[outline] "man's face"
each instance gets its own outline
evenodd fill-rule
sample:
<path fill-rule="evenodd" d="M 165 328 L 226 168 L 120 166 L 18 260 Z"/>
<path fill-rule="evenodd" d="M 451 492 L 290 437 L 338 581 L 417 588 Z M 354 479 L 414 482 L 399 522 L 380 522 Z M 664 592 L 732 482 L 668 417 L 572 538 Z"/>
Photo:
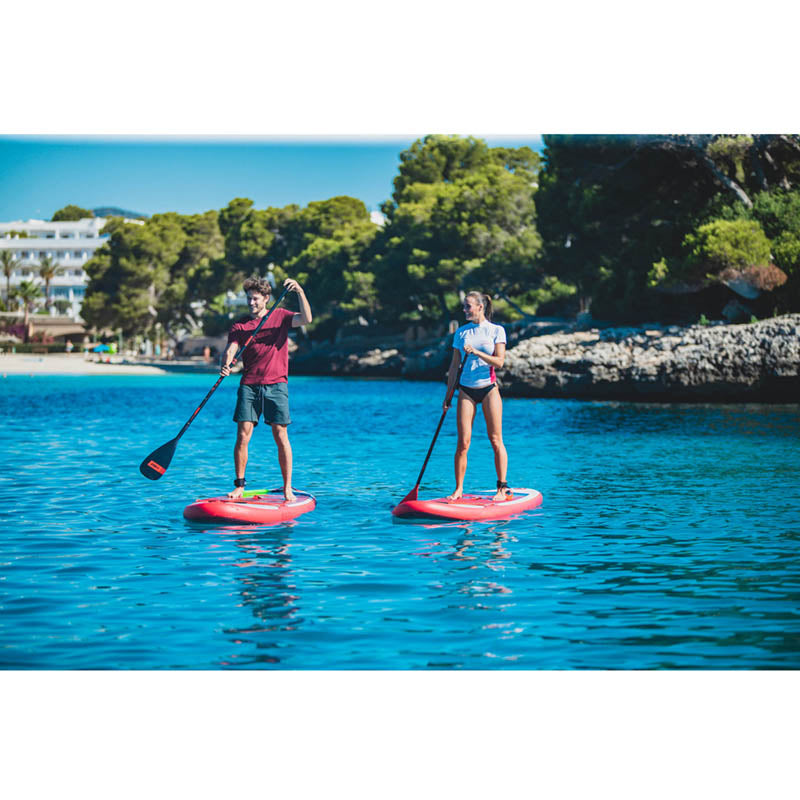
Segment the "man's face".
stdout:
<path fill-rule="evenodd" d="M 252 290 L 247 292 L 248 304 L 252 315 L 257 316 L 265 309 L 270 295 L 264 295 L 257 291 Z"/>

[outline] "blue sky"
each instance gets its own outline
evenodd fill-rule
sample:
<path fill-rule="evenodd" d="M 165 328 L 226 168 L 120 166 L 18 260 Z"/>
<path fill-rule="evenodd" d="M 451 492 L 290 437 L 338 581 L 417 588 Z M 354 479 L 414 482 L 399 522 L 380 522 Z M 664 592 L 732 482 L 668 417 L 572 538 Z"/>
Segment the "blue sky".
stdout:
<path fill-rule="evenodd" d="M 415 140 L 411 138 L 261 140 L 247 137 L 223 140 L 176 138 L 127 138 L 0 136 L 0 221 L 50 218 L 55 211 L 71 203 L 87 208 L 111 205 L 145 214 L 173 211 L 189 214 L 222 208 L 235 197 L 250 197 L 258 208 L 322 200 L 339 194 L 360 198 L 372 211 L 390 196 L 399 161 L 399 153 Z M 491 146 L 529 146 L 538 151 L 542 149 L 541 137 L 482 136 Z"/>

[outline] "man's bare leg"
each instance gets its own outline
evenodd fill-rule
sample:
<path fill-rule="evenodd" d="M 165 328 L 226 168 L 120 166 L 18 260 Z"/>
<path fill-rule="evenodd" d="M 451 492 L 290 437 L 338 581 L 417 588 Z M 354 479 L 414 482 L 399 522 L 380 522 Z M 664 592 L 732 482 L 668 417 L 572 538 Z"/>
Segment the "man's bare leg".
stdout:
<path fill-rule="evenodd" d="M 236 477 L 240 479 L 244 478 L 248 461 L 248 445 L 254 429 L 254 423 L 247 421 L 237 422 L 237 436 L 234 451 L 234 458 Z M 244 487 L 235 487 L 233 491 L 229 492 L 227 496 L 231 499 L 236 499 L 241 498 L 244 492 Z"/>
<path fill-rule="evenodd" d="M 457 421 L 458 441 L 454 461 L 456 484 L 455 490 L 446 499 L 453 500 L 460 498 L 463 494 L 463 486 L 467 465 L 467 456 L 471 441 L 472 427 L 476 411 L 476 403 L 464 393 L 459 391 L 457 410 Z"/>
<path fill-rule="evenodd" d="M 272 433 L 278 449 L 279 462 L 284 483 L 284 494 L 287 501 L 291 502 L 296 499 L 291 486 L 292 480 L 293 456 L 286 425 L 272 424 Z"/>

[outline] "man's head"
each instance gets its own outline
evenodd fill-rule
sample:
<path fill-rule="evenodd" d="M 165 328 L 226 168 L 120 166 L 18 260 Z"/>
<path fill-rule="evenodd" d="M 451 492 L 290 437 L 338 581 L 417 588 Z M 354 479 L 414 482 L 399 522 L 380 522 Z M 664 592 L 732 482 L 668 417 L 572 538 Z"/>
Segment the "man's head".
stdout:
<path fill-rule="evenodd" d="M 271 287 L 268 281 L 264 278 L 254 276 L 245 280 L 243 284 L 243 289 L 246 293 L 253 292 L 257 292 L 267 298 L 269 298 L 271 291 Z"/>
<path fill-rule="evenodd" d="M 264 279 L 253 277 L 244 281 L 243 288 L 247 295 L 249 308 L 252 315 L 257 316 L 261 316 L 265 313 L 271 290 L 270 284 Z"/>

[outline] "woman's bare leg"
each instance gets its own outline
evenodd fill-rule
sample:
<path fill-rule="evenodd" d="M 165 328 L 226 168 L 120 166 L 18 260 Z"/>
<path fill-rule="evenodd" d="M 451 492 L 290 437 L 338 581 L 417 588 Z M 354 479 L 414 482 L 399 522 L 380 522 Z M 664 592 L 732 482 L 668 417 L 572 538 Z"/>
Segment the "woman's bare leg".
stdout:
<path fill-rule="evenodd" d="M 463 494 L 463 486 L 467 465 L 467 456 L 471 441 L 471 435 L 476 409 L 476 403 L 460 390 L 457 405 L 457 421 L 458 441 L 454 461 L 456 487 L 454 491 L 447 499 L 459 499 Z"/>
<path fill-rule="evenodd" d="M 503 442 L 502 433 L 502 401 L 499 390 L 495 388 L 487 394 L 482 403 L 482 407 L 485 419 L 489 439 L 494 452 L 495 467 L 498 481 L 506 482 L 508 459 L 507 452 Z M 493 499 L 497 501 L 505 499 L 506 495 L 503 490 L 498 490 Z"/>

